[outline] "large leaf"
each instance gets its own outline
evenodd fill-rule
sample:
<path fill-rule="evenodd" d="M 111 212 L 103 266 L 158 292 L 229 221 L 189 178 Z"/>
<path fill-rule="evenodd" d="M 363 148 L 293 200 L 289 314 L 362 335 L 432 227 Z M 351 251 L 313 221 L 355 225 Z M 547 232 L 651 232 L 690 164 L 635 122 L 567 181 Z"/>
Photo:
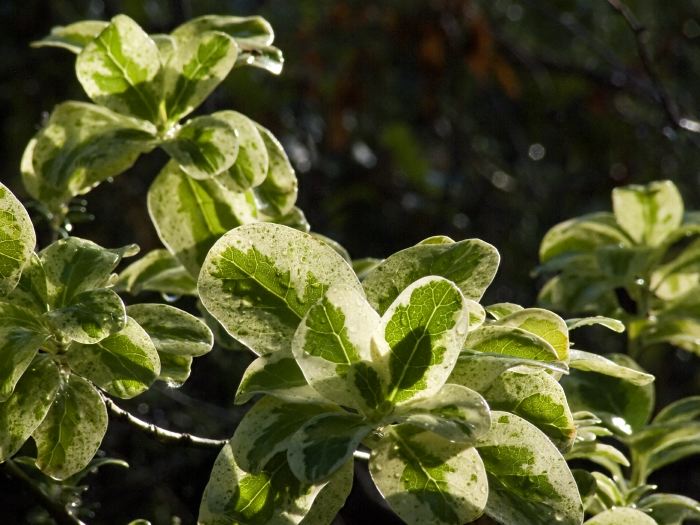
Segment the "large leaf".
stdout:
<path fill-rule="evenodd" d="M 46 276 L 40 259 L 36 253 L 33 253 L 28 263 L 22 271 L 22 275 L 17 285 L 8 297 L 8 302 L 18 306 L 24 307 L 38 313 L 44 313 L 49 310 Z"/>
<path fill-rule="evenodd" d="M 500 257 L 496 249 L 491 245 L 478 239 L 469 239 L 458 242 L 419 244 L 394 254 L 373 269 L 362 282 L 369 302 L 382 315 L 402 290 L 421 277 L 432 275 L 441 276 L 454 282 L 461 290 L 465 298 L 478 302 L 494 277 L 499 264 Z"/>
<path fill-rule="evenodd" d="M 351 268 L 333 249 L 314 239 L 309 235 L 278 224 L 256 223 L 235 228 L 220 239 L 208 253 L 199 278 L 198 286 L 202 302 L 206 308 L 227 330 L 230 334 L 257 353 L 263 354 L 282 349 L 288 349 L 293 335 L 303 316 L 325 293 L 332 284 L 344 284 L 360 291 L 360 284 Z"/>
<path fill-rule="evenodd" d="M 265 178 L 268 171 L 269 159 L 266 144 L 256 124 L 243 114 L 228 110 L 215 113 L 211 116 L 226 122 L 236 132 L 239 149 L 235 162 L 228 170 L 217 177 L 217 181 L 225 187 L 234 192 L 241 192 L 260 185 Z"/>
<path fill-rule="evenodd" d="M 358 446 L 368 433 L 373 430 L 373 425 L 367 423 L 363 417 L 356 414 L 344 413 L 324 413 L 313 417 L 304 424 L 296 433 L 288 446 L 287 456 L 290 468 L 296 477 L 305 483 L 317 483 L 328 478 L 350 460 Z"/>
<path fill-rule="evenodd" d="M 559 360 L 556 350 L 546 341 L 537 335 L 525 330 L 508 326 L 490 325 L 485 325 L 475 330 L 470 332 L 464 345 L 464 349 L 489 354 L 500 354 L 515 357 L 550 362 Z"/>
<path fill-rule="evenodd" d="M 59 370 L 55 363 L 49 357 L 37 357 L 16 385 L 12 396 L 5 401 L 0 403 L 0 426 L 3 430 L 0 434 L 0 463 L 15 454 L 44 419 L 55 398 L 60 382 Z"/>
<path fill-rule="evenodd" d="M 66 356 L 71 369 L 90 380 L 105 391 L 120 398 L 131 398 L 143 392 L 153 383 L 160 373 L 160 362 L 155 346 L 146 332 L 133 319 L 128 318 L 125 328 L 95 344 L 85 344 L 75 343 L 70 346 Z"/>
<path fill-rule="evenodd" d="M 586 521 L 584 525 L 657 525 L 657 522 L 646 514 L 637 509 L 626 507 L 618 507 L 603 512 Z"/>
<path fill-rule="evenodd" d="M 32 435 L 37 445 L 37 466 L 46 474 L 56 479 L 64 479 L 83 469 L 95 455 L 107 428 L 108 417 L 105 405 L 97 390 L 86 380 L 71 374 L 62 381 L 52 405 L 43 421 L 34 431 Z"/>
<path fill-rule="evenodd" d="M 180 32 L 173 32 L 173 51 L 164 67 L 164 94 L 166 111 L 169 122 L 176 122 L 199 106 L 224 79 L 230 72 L 238 55 L 238 47 L 233 39 L 223 32 L 209 31 L 197 34 Z"/>
<path fill-rule="evenodd" d="M 310 510 L 315 500 L 320 494 L 327 482 L 314 485 L 304 485 L 296 479 L 290 470 L 283 455 L 277 455 L 264 471 L 254 474 L 246 472 L 237 463 L 231 445 L 225 445 L 219 454 L 214 464 L 210 478 L 203 495 L 199 512 L 198 523 L 209 525 L 230 525 L 234 523 L 254 525 L 292 525 L 299 524 Z M 338 474 L 339 477 L 348 475 L 346 471 Z"/>
<path fill-rule="evenodd" d="M 69 101 L 58 105 L 53 111 L 47 124 L 26 147 L 21 166 L 24 184 L 33 197 L 54 207 L 60 205 L 74 197 L 88 192 L 102 181 L 120 174 L 132 166 L 140 155 L 153 149 L 156 144 L 154 136 L 155 128 L 147 123 L 118 114 L 105 108 L 86 103 Z"/>
<path fill-rule="evenodd" d="M 224 188 L 213 180 L 196 180 L 186 175 L 174 161 L 170 161 L 161 171 L 148 190 L 148 210 L 161 241 L 189 272 L 193 276 L 197 276 L 207 253 L 217 239 L 230 229 L 256 220 L 255 204 L 250 193 L 234 193 Z"/>
<path fill-rule="evenodd" d="M 196 179 L 207 179 L 220 174 L 231 167 L 236 160 L 239 150 L 239 141 L 236 130 L 225 120 L 212 115 L 193 118 L 177 130 L 177 134 L 170 140 L 164 143 L 163 147 L 186 174 Z"/>
<path fill-rule="evenodd" d="M 550 344 L 557 354 L 558 360 L 567 362 L 569 355 L 569 342 L 568 329 L 566 323 L 561 317 L 550 311 L 538 308 L 529 308 L 514 312 L 506 316 L 500 318 L 495 324 L 499 326 L 506 326 L 518 328 L 526 331 L 538 336 Z"/>
<path fill-rule="evenodd" d="M 259 203 L 259 209 L 261 213 L 270 218 L 280 217 L 292 210 L 297 198 L 298 184 L 295 172 L 282 146 L 269 130 L 257 125 L 258 130 L 264 142 L 268 155 L 268 169 L 265 178 L 260 185 L 253 189 Z"/>
<path fill-rule="evenodd" d="M 468 311 L 461 292 L 452 282 L 440 277 L 434 276 L 419 279 L 401 292 L 383 316 L 372 337 L 372 351 L 377 353 L 375 360 L 383 363 L 388 381 L 388 400 L 394 403 L 432 396 L 444 385 L 454 366 L 467 334 L 468 322 Z"/>
<path fill-rule="evenodd" d="M 14 289 L 20 278 L 23 268 L 28 264 L 33 252 L 36 241 L 34 229 L 28 213 L 16 197 L 11 193 L 7 187 L 0 183 L 0 296 L 5 296 Z"/>
<path fill-rule="evenodd" d="M 472 521 L 481 515 L 485 507 L 489 490 L 483 463 L 475 449 L 451 443 L 431 433 L 402 426 L 396 426 L 387 431 L 372 452 L 370 459 L 370 473 L 377 487 L 394 511 L 409 525 L 436 524 L 458 525 Z"/>
<path fill-rule="evenodd" d="M 292 344 L 293 353 L 309 384 L 327 398 L 339 404 L 359 409 L 363 405 L 362 394 L 355 383 L 347 380 L 350 365 L 362 360 L 371 361 L 370 347 L 371 335 L 381 319 L 366 301 L 362 292 L 355 287 L 339 286 L 332 286 L 319 302 L 312 306 L 304 316 L 296 331 Z"/>
<path fill-rule="evenodd" d="M 675 185 L 670 181 L 657 181 L 644 186 L 632 185 L 614 189 L 612 193 L 613 210 L 618 223 L 630 236 L 636 243 L 654 246 L 659 245 L 674 230 L 682 223 L 684 207 L 682 198 Z"/>
<path fill-rule="evenodd" d="M 635 385 L 642 386 L 650 383 L 654 381 L 654 376 L 636 369 L 623 366 L 618 364 L 611 360 L 599 355 L 579 350 L 570 350 L 570 359 L 569 363 L 570 367 L 583 371 L 592 372 L 596 372 L 611 377 L 622 379 Z"/>
<path fill-rule="evenodd" d="M 576 483 L 563 457 L 545 435 L 533 425 L 513 414 L 492 411 L 492 429 L 480 439 L 477 448 L 488 474 L 489 490 L 486 513 L 504 525 L 548 525 L 555 523 L 578 525 L 583 521 L 583 508 Z"/>
<path fill-rule="evenodd" d="M 52 28 L 50 34 L 40 40 L 31 43 L 31 47 L 60 47 L 77 54 L 91 41 L 104 30 L 109 22 L 94 20 L 85 20 L 64 26 L 57 26 Z"/>
<path fill-rule="evenodd" d="M 119 274 L 119 279 L 116 285 L 119 289 L 136 295 L 144 291 L 151 291 L 171 295 L 196 295 L 196 281 L 169 251 L 162 249 L 157 249 L 149 252 L 137 261 L 131 264 Z"/>
<path fill-rule="evenodd" d="M 117 112 L 130 115 L 156 123 L 161 119 L 159 94 L 154 82 L 161 68 L 159 53 L 155 42 L 130 18 L 124 15 L 117 15 L 103 31 L 83 48 L 76 60 L 76 74 L 85 91 L 92 100 Z"/>

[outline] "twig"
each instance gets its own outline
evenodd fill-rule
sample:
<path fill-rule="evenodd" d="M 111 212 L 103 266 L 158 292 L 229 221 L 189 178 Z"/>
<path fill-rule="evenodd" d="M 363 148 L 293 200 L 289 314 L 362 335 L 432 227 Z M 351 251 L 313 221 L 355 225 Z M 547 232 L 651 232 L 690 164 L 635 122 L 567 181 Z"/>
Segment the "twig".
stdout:
<path fill-rule="evenodd" d="M 142 420 L 116 405 L 111 399 L 103 395 L 104 401 L 108 409 L 115 418 L 124 421 L 161 442 L 166 443 L 173 443 L 193 446 L 203 448 L 220 448 L 227 444 L 228 440 L 220 440 L 200 437 L 185 433 L 180 433 L 168 430 Z"/>
<path fill-rule="evenodd" d="M 11 460 L 7 460 L 4 465 L 5 471 L 10 475 L 21 482 L 36 498 L 37 502 L 44 508 L 58 525 L 85 525 L 85 523 L 69 512 L 66 507 L 48 496 L 40 486 L 33 480 L 19 467 Z"/>

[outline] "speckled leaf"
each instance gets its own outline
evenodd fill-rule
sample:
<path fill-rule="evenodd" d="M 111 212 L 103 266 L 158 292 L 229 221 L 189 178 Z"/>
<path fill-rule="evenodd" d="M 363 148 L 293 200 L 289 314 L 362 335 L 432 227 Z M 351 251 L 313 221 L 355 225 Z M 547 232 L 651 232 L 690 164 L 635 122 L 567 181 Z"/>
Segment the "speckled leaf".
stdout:
<path fill-rule="evenodd" d="M 273 219 L 284 215 L 292 209 L 296 201 L 298 192 L 298 184 L 295 172 L 282 146 L 270 131 L 256 124 L 258 130 L 264 142 L 268 155 L 268 168 L 267 173 L 262 183 L 253 189 L 259 204 L 261 214 Z"/>
<path fill-rule="evenodd" d="M 631 452 L 631 456 L 635 466 L 637 475 L 643 480 L 654 471 L 689 456 L 700 454 L 700 420 L 671 423 L 656 423 L 647 426 L 628 437 L 625 441 Z"/>
<path fill-rule="evenodd" d="M 682 198 L 676 186 L 669 180 L 653 182 L 645 186 L 633 185 L 615 188 L 612 193 L 613 210 L 618 224 L 625 230 L 636 243 L 654 246 L 658 245 L 674 230 L 682 223 L 684 207 Z"/>
<path fill-rule="evenodd" d="M 75 343 L 70 346 L 67 353 L 67 360 L 72 370 L 88 379 L 112 395 L 127 399 L 142 393 L 156 380 L 160 372 L 160 361 L 154 345 L 147 333 L 133 319 L 128 318 L 125 328 L 95 344 L 87 345 Z"/>
<path fill-rule="evenodd" d="M 563 390 L 559 384 L 547 371 L 534 369 L 527 367 L 517 367 L 503 373 L 483 394 L 491 409 L 513 413 L 525 419 L 540 429 L 562 451 L 566 451 L 571 448 L 576 434 L 576 427 Z"/>
<path fill-rule="evenodd" d="M 631 368 L 620 365 L 603 356 L 579 350 L 570 350 L 570 359 L 569 364 L 571 368 L 591 372 L 596 372 L 607 376 L 619 378 L 639 386 L 645 385 L 654 381 L 654 376 L 650 374 Z"/>
<path fill-rule="evenodd" d="M 215 15 L 205 15 L 188 21 L 178 27 L 172 32 L 173 36 L 182 38 L 210 31 L 220 31 L 229 35 L 242 45 L 270 45 L 274 40 L 274 32 L 270 24 L 263 18 L 259 16 L 244 17 Z"/>
<path fill-rule="evenodd" d="M 76 62 L 76 74 L 87 94 L 92 100 L 117 112 L 130 115 L 156 123 L 160 116 L 159 106 L 160 100 L 154 81 L 161 68 L 159 53 L 156 44 L 132 19 L 124 15 L 117 15 L 104 30 L 85 46 L 78 56 Z"/>
<path fill-rule="evenodd" d="M 217 31 L 206 31 L 198 34 L 179 32 L 172 33 L 174 48 L 165 66 L 164 88 L 165 107 L 169 122 L 176 122 L 199 106 L 226 77 L 232 69 L 238 55 L 238 47 L 235 41 L 227 34 Z"/>
<path fill-rule="evenodd" d="M 566 323 L 569 331 L 582 327 L 587 326 L 600 325 L 619 333 L 624 332 L 626 326 L 619 320 L 603 316 L 594 316 L 590 317 L 566 319 Z"/>
<path fill-rule="evenodd" d="M 432 276 L 419 279 L 401 292 L 383 316 L 372 337 L 372 352 L 377 354 L 374 361 L 383 363 L 388 381 L 388 400 L 395 403 L 432 396 L 442 387 L 453 368 L 466 338 L 468 325 L 468 311 L 461 292 L 453 283 L 441 277 Z"/>
<path fill-rule="evenodd" d="M 305 483 L 317 483 L 327 479 L 351 459 L 353 454 L 362 440 L 375 427 L 369 423 L 360 415 L 343 412 L 318 414 L 305 422 L 288 443 L 287 456 L 290 468 L 296 477 Z"/>
<path fill-rule="evenodd" d="M 576 483 L 563 457 L 545 435 L 533 425 L 515 415 L 493 410 L 491 431 L 479 441 L 476 447 L 488 473 L 489 493 L 486 513 L 503 525 L 549 525 L 556 523 L 567 525 L 579 525 L 583 519 L 583 508 Z"/>
<path fill-rule="evenodd" d="M 237 463 L 230 445 L 225 445 L 214 463 L 210 479 L 205 489 L 199 512 L 198 523 L 205 525 L 229 525 L 234 524 L 261 525 L 295 525 L 301 522 L 326 484 L 304 485 L 297 480 L 289 469 L 284 456 L 280 454 L 272 460 L 264 472 L 253 474 L 246 472 Z"/>
<path fill-rule="evenodd" d="M 355 287 L 341 285 L 331 287 L 319 301 L 308 310 L 297 329 L 292 342 L 293 354 L 309 384 L 325 397 L 341 405 L 357 408 L 363 405 L 362 396 L 355 383 L 347 380 L 347 375 L 351 364 L 362 360 L 371 361 L 370 345 L 371 335 L 380 320 L 379 316 L 366 301 L 362 292 Z"/>
<path fill-rule="evenodd" d="M 56 26 L 51 29 L 50 34 L 40 40 L 31 43 L 31 47 L 57 47 L 62 48 L 77 54 L 91 41 L 104 30 L 108 22 L 96 20 L 86 20 L 63 26 Z"/>
<path fill-rule="evenodd" d="M 23 269 L 28 263 L 32 255 L 36 242 L 36 237 L 30 217 L 23 206 L 7 187 L 0 183 L 0 296 L 5 296 L 14 289 L 20 278 Z"/>
<path fill-rule="evenodd" d="M 228 110 L 215 113 L 211 116 L 226 122 L 232 129 L 236 130 L 238 145 L 238 154 L 235 161 L 231 167 L 216 178 L 217 182 L 234 192 L 241 192 L 260 185 L 268 173 L 269 159 L 266 144 L 256 124 L 243 114 Z"/>
<path fill-rule="evenodd" d="M 161 171 L 150 187 L 148 193 L 148 210 L 160 239 L 169 250 L 193 276 L 197 276 L 207 253 L 217 239 L 230 229 L 256 220 L 256 210 L 252 194 L 230 192 L 212 180 L 196 180 L 182 172 L 175 161 L 170 161 Z"/>
<path fill-rule="evenodd" d="M 148 334 L 159 354 L 168 354 L 188 356 L 202 356 L 211 350 L 213 345 L 213 336 L 211 331 L 203 321 L 184 311 L 169 305 L 161 304 L 137 304 L 127 307 L 127 314 L 135 320 Z"/>
<path fill-rule="evenodd" d="M 189 356 L 163 353 L 159 353 L 160 365 L 161 365 L 160 372 L 157 379 L 166 382 L 168 387 L 173 388 L 178 388 L 183 385 L 190 375 L 193 358 Z"/>
<path fill-rule="evenodd" d="M 208 311 L 225 327 L 230 334 L 257 353 L 263 354 L 282 349 L 288 349 L 294 333 L 302 318 L 333 284 L 345 285 L 360 290 L 360 284 L 351 268 L 334 250 L 306 234 L 278 224 L 257 223 L 238 227 L 224 235 L 209 251 L 199 278 L 198 287 L 202 302 Z"/>
<path fill-rule="evenodd" d="M 353 485 L 354 462 L 350 460 L 343 465 L 329 478 L 327 483 L 318 494 L 314 501 L 312 506 L 301 523 L 301 525 L 321 525 L 330 524 L 344 505 Z"/>
<path fill-rule="evenodd" d="M 102 107 L 86 103 L 69 101 L 56 106 L 46 126 L 39 131 L 26 147 L 21 166 L 24 185 L 33 197 L 53 207 L 63 204 L 75 196 L 86 193 L 106 179 L 119 175 L 133 165 L 141 154 L 151 151 L 157 143 L 154 137 L 155 127 L 146 122 L 124 116 Z"/>
<path fill-rule="evenodd" d="M 513 303 L 503 302 L 505 303 L 498 303 L 487 306 L 485 309 L 491 317 L 497 320 L 501 318 L 509 315 L 516 312 L 525 309 L 521 306 Z"/>
<path fill-rule="evenodd" d="M 454 282 L 462 292 L 464 297 L 478 302 L 493 279 L 499 264 L 500 257 L 496 249 L 491 245 L 478 239 L 469 239 L 458 242 L 435 244 L 420 244 L 395 253 L 372 270 L 362 282 L 369 302 L 382 315 L 402 290 L 421 277 L 432 275 L 441 276 Z"/>
<path fill-rule="evenodd" d="M 38 313 L 42 313 L 48 311 L 48 298 L 46 276 L 40 259 L 36 253 L 32 253 L 31 257 L 22 271 L 22 275 L 17 285 L 8 296 L 7 300 L 13 304 L 27 308 Z"/>
<path fill-rule="evenodd" d="M 334 413 L 345 414 L 332 405 L 326 404 L 298 403 L 291 403 L 267 396 L 258 401 L 252 409 L 248 411 L 239 424 L 230 442 L 231 447 L 239 465 L 247 471 L 252 472 L 259 472 L 275 454 L 287 449 L 293 441 L 299 439 L 294 435 L 299 429 L 317 415 L 328 413 Z"/>
<path fill-rule="evenodd" d="M 386 401 L 387 395 L 387 379 L 385 375 L 383 367 L 371 361 L 360 361 L 351 365 L 347 375 L 347 388 L 351 393 L 359 411 L 369 418 L 374 420 L 378 418 L 391 408 L 391 403 Z"/>
<path fill-rule="evenodd" d="M 561 317 L 550 311 L 538 308 L 529 308 L 514 312 L 498 320 L 495 325 L 502 326 L 515 327 L 538 336 L 550 344 L 557 354 L 558 360 L 563 361 L 567 361 L 569 352 L 569 342 L 568 329 L 566 323 Z"/>
<path fill-rule="evenodd" d="M 108 420 L 106 408 L 98 391 L 85 379 L 72 374 L 62 380 L 54 401 L 45 418 L 32 434 L 37 446 L 37 465 L 42 472 L 56 479 L 64 479 L 83 469 L 95 455 L 105 433 Z"/>
<path fill-rule="evenodd" d="M 673 494 L 656 493 L 648 496 L 638 502 L 638 507 L 644 509 L 655 521 L 659 525 L 682 525 L 685 520 L 700 520 L 700 503 L 693 499 L 681 495 Z"/>
<path fill-rule="evenodd" d="M 491 354 L 501 354 L 516 357 L 550 362 L 558 360 L 558 356 L 554 348 L 545 340 L 523 329 L 508 326 L 486 325 L 470 332 L 464 345 L 464 349 Z"/>
<path fill-rule="evenodd" d="M 115 285 L 119 289 L 137 295 L 143 291 L 150 291 L 172 295 L 196 295 L 196 281 L 169 251 L 162 249 L 157 249 L 149 252 L 139 260 L 131 264 L 119 274 L 119 279 Z"/>
<path fill-rule="evenodd" d="M 47 312 L 44 316 L 51 325 L 64 337 L 70 340 L 86 344 L 97 343 L 112 334 L 122 329 L 126 323 L 125 307 L 120 297 L 112 289 L 98 289 L 96 290 L 89 290 L 76 295 L 63 307 Z"/>
<path fill-rule="evenodd" d="M 476 438 L 488 431 L 491 423 L 489 406 L 481 395 L 470 389 L 456 384 L 446 384 L 433 397 L 407 403 L 399 407 L 389 418 L 394 422 L 404 423 L 427 430 L 453 442 L 468 443 L 473 444 Z"/>
<path fill-rule="evenodd" d="M 372 451 L 369 466 L 372 479 L 392 509 L 409 525 L 458 525 L 473 521 L 483 513 L 489 490 L 483 463 L 476 450 L 449 442 L 429 432 L 419 431 L 410 427 L 398 426 L 388 431 Z"/>
<path fill-rule="evenodd" d="M 586 521 L 584 525 L 658 525 L 657 522 L 646 514 L 637 509 L 626 507 L 617 507 L 603 512 Z"/>
<path fill-rule="evenodd" d="M 237 131 L 225 120 L 209 115 L 191 119 L 183 126 L 179 128 L 177 133 L 171 140 L 164 142 L 162 146 L 186 174 L 196 179 L 206 179 L 216 176 L 229 169 L 236 160 L 238 153 L 238 144 Z"/>
<path fill-rule="evenodd" d="M 16 385 L 13 395 L 5 401 L 0 403 L 0 426 L 3 430 L 0 434 L 0 462 L 14 455 L 21 447 L 40 423 L 42 422 L 53 402 L 60 383 L 59 369 L 49 357 L 36 357 Z"/>
<path fill-rule="evenodd" d="M 0 402 L 5 401 L 12 393 L 17 382 L 30 364 L 42 344 L 49 339 L 50 333 L 38 321 L 32 311 L 0 300 Z"/>

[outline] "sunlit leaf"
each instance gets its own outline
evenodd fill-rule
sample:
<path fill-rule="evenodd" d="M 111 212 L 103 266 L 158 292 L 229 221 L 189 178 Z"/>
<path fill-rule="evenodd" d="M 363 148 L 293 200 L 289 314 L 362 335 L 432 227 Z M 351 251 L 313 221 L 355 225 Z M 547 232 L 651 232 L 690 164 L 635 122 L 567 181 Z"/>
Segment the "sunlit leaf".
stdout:
<path fill-rule="evenodd" d="M 644 513 L 639 510 L 627 507 L 618 507 L 603 512 L 586 521 L 584 525 L 657 525 L 657 522 Z"/>
<path fill-rule="evenodd" d="M 136 295 L 144 291 L 150 291 L 173 295 L 196 295 L 196 281 L 169 251 L 162 249 L 157 249 L 151 251 L 135 262 L 131 264 L 119 274 L 119 279 L 115 287 Z"/>
<path fill-rule="evenodd" d="M 91 41 L 104 30 L 108 22 L 96 20 L 85 20 L 64 26 L 57 26 L 52 28 L 50 34 L 39 40 L 31 43 L 31 47 L 56 47 L 63 48 L 73 53 L 77 54 Z"/>
<path fill-rule="evenodd" d="M 0 296 L 5 296 L 14 289 L 20 279 L 23 268 L 28 264 L 33 252 L 36 242 L 36 238 L 33 225 L 27 212 L 17 198 L 11 193 L 7 187 L 0 183 Z"/>

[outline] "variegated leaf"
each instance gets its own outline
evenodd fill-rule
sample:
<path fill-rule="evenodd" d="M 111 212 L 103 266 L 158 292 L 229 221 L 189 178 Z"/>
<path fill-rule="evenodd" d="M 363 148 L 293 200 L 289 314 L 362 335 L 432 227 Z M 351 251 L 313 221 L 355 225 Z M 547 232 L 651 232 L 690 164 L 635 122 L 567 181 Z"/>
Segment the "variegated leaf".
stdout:
<path fill-rule="evenodd" d="M 464 349 L 491 354 L 500 354 L 514 357 L 551 362 L 558 361 L 558 355 L 554 348 L 545 340 L 523 329 L 506 326 L 492 325 L 486 325 L 470 332 L 464 345 Z"/>
<path fill-rule="evenodd" d="M 256 124 L 258 130 L 264 142 L 268 155 L 268 169 L 265 177 L 261 184 L 252 189 L 259 204 L 259 211 L 267 217 L 273 219 L 283 216 L 291 210 L 296 202 L 298 191 L 298 184 L 295 172 L 282 146 L 270 131 Z"/>
<path fill-rule="evenodd" d="M 566 323 L 561 317 L 550 311 L 538 308 L 530 308 L 519 310 L 499 319 L 496 323 L 497 326 L 505 326 L 518 328 L 524 330 L 537 336 L 549 343 L 556 353 L 558 360 L 566 362 L 569 357 L 569 342 L 568 329 Z"/>
<path fill-rule="evenodd" d="M 33 252 L 36 242 L 36 238 L 33 225 L 27 211 L 7 187 L 0 183 L 0 296 L 4 296 L 10 293 L 15 287 L 20 279 L 23 268 L 28 264 Z"/>
<path fill-rule="evenodd" d="M 63 48 L 73 53 L 77 54 L 91 41 L 104 30 L 108 22 L 96 20 L 85 20 L 64 26 L 56 26 L 51 29 L 50 34 L 40 40 L 31 43 L 31 47 L 56 47 Z"/>
<path fill-rule="evenodd" d="M 584 525 L 658 525 L 657 522 L 646 514 L 637 509 L 626 507 L 617 507 L 603 512 L 586 521 Z"/>
<path fill-rule="evenodd" d="M 648 384 L 654 381 L 654 376 L 650 374 L 631 368 L 620 365 L 603 356 L 579 350 L 570 350 L 570 359 L 569 364 L 571 368 L 589 372 L 596 372 L 608 376 L 622 379 L 636 385 L 640 386 Z"/>
<path fill-rule="evenodd" d="M 257 125 L 250 119 L 243 114 L 228 110 L 215 113 L 211 116 L 228 123 L 227 124 L 237 132 L 238 156 L 232 166 L 226 171 L 220 174 L 216 179 L 218 183 L 234 192 L 242 192 L 260 185 L 268 174 L 269 158 L 266 144 Z"/>
<path fill-rule="evenodd" d="M 162 249 L 157 249 L 151 251 L 135 262 L 131 264 L 119 274 L 119 279 L 115 285 L 119 289 L 137 295 L 143 291 L 151 291 L 171 295 L 196 295 L 196 281 L 169 251 Z"/>

